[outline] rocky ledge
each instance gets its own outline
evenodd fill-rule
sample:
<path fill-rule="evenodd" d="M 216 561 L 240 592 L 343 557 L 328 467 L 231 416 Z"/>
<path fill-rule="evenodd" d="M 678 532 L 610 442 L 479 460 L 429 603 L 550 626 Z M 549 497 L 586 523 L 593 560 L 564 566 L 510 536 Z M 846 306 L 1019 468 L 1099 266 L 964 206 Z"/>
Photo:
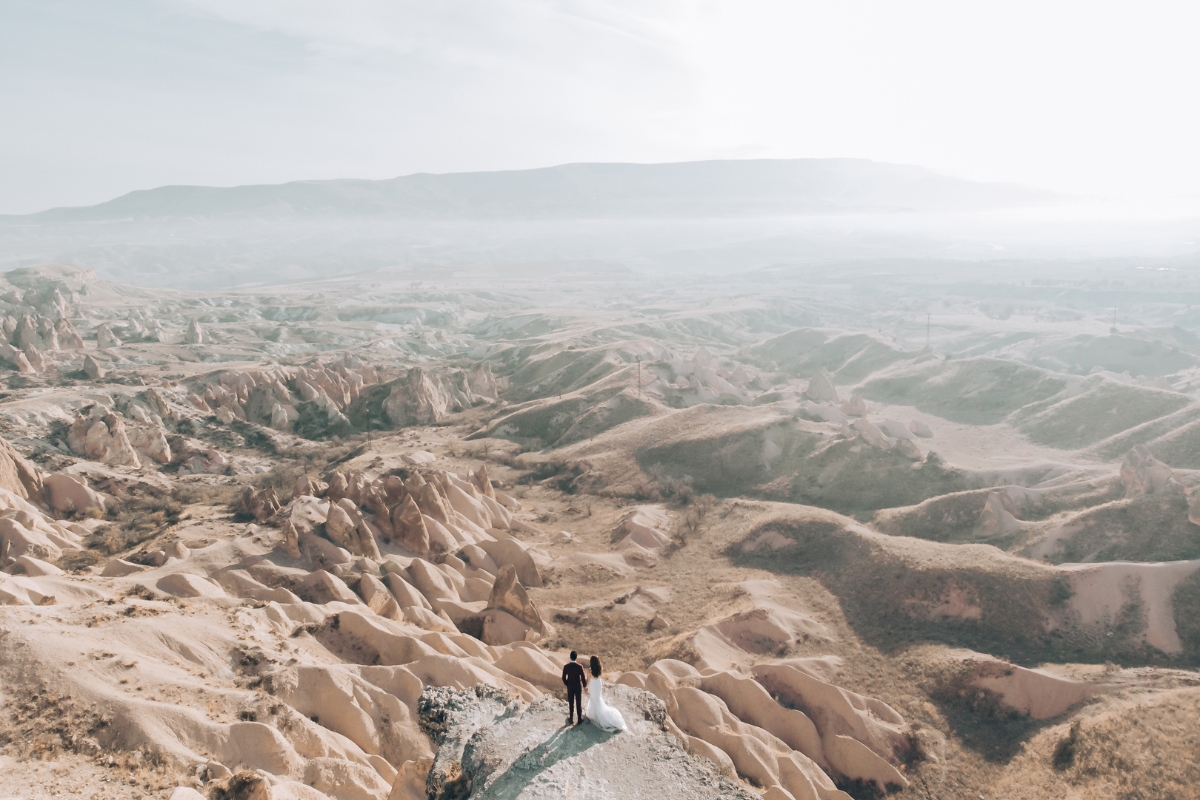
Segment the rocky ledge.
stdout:
<path fill-rule="evenodd" d="M 605 686 L 606 700 L 621 711 L 629 727 L 625 732 L 609 734 L 589 724 L 572 727 L 566 726 L 567 705 L 561 697 L 542 696 L 527 704 L 492 687 L 481 685 L 471 690 L 430 687 L 423 692 L 419 704 L 421 725 L 439 747 L 424 787 L 430 800 L 547 800 L 568 797 L 585 800 L 679 797 L 720 800 L 758 800 L 755 796 L 719 772 L 712 762 L 685 752 L 678 738 L 668 731 L 666 708 L 652 693 L 622 685 Z"/>

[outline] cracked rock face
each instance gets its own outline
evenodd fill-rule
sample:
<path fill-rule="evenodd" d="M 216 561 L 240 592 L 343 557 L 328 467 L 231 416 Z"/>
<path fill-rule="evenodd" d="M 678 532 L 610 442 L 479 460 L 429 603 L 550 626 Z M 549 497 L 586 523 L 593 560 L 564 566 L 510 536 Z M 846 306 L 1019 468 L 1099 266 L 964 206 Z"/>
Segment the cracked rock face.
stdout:
<path fill-rule="evenodd" d="M 668 730 L 664 704 L 648 691 L 620 685 L 605 685 L 605 700 L 621 710 L 630 730 L 616 734 L 606 733 L 588 723 L 574 727 L 565 726 L 566 702 L 560 697 L 545 694 L 527 705 L 485 685 L 468 691 L 439 688 L 426 689 L 419 701 L 420 724 L 435 739 L 439 748 L 426 782 L 427 796 L 439 800 L 466 798 L 473 800 L 549 800 L 567 797 L 591 800 L 631 797 L 682 797 L 706 800 L 751 800 L 757 796 L 720 774 L 712 762 L 687 752 Z"/>
<path fill-rule="evenodd" d="M 81 413 L 77 415 L 68 432 L 68 444 L 72 451 L 96 461 L 111 465 L 139 467 L 141 463 L 121 419 L 111 412 L 94 405 L 87 414 Z"/>

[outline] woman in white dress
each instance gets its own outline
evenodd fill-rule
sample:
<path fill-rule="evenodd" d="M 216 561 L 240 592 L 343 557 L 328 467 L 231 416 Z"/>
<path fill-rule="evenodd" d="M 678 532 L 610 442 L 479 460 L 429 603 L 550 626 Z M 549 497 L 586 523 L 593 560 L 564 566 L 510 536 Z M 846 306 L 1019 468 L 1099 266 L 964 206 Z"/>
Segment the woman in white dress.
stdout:
<path fill-rule="evenodd" d="M 597 656 L 591 656 L 590 661 L 590 669 L 593 679 L 588 683 L 589 699 L 586 710 L 586 717 L 595 725 L 605 731 L 625 731 L 627 726 L 620 712 L 615 708 L 606 704 L 603 698 L 602 664 Z"/>

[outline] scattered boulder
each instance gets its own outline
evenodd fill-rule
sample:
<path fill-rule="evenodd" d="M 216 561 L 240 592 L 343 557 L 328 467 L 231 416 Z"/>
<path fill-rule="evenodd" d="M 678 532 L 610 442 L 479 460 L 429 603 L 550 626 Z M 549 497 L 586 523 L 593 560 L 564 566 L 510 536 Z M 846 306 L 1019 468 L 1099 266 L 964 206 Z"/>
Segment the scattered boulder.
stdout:
<path fill-rule="evenodd" d="M 496 499 L 496 495 L 489 476 L 486 464 L 481 464 L 478 470 L 471 474 L 470 478 L 472 482 L 484 496 Z"/>
<path fill-rule="evenodd" d="M 31 345 L 24 348 L 23 353 L 35 372 L 44 372 L 46 368 L 47 363 L 41 351 Z"/>
<path fill-rule="evenodd" d="M 835 404 L 839 403 L 838 395 L 830 377 L 825 371 L 821 369 L 810 381 L 804 394 L 811 400 L 818 403 L 831 403 Z"/>
<path fill-rule="evenodd" d="M 539 634 L 546 633 L 546 626 L 540 614 L 517 577 L 516 569 L 510 565 L 501 567 L 495 579 L 486 610 L 496 609 L 504 611 L 524 623 Z"/>
<path fill-rule="evenodd" d="M 865 401 L 860 394 L 854 393 L 849 400 L 844 403 L 842 407 L 843 412 L 849 416 L 862 417 L 867 417 L 868 409 Z"/>
<path fill-rule="evenodd" d="M 228 458 L 216 449 L 200 446 L 194 441 L 189 443 L 187 450 L 180 458 L 181 462 L 179 470 L 179 475 L 196 474 L 224 474 L 229 470 L 230 464 Z"/>
<path fill-rule="evenodd" d="M 375 538 L 375 533 L 364 519 L 354 502 L 346 497 L 335 503 L 331 503 L 325 523 L 325 530 L 328 538 L 354 555 L 365 556 L 377 561 L 381 558 Z"/>
<path fill-rule="evenodd" d="M 423 514 L 444 524 L 450 524 L 452 519 L 451 513 L 441 495 L 432 483 L 423 483 L 415 500 L 418 507 Z"/>
<path fill-rule="evenodd" d="M 107 372 L 90 354 L 86 354 L 84 359 L 83 366 L 83 371 L 91 380 L 99 380 L 105 377 Z"/>

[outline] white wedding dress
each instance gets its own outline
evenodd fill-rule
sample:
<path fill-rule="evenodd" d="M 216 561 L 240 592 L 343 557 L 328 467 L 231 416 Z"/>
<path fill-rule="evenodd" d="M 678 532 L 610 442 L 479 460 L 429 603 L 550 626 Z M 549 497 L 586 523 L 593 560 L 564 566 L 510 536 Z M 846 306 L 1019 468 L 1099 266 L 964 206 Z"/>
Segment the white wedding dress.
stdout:
<path fill-rule="evenodd" d="M 603 697 L 603 680 L 597 677 L 592 679 L 588 684 L 589 700 L 585 712 L 588 719 L 595 725 L 605 731 L 625 731 L 627 726 L 619 710 L 605 703 Z"/>

